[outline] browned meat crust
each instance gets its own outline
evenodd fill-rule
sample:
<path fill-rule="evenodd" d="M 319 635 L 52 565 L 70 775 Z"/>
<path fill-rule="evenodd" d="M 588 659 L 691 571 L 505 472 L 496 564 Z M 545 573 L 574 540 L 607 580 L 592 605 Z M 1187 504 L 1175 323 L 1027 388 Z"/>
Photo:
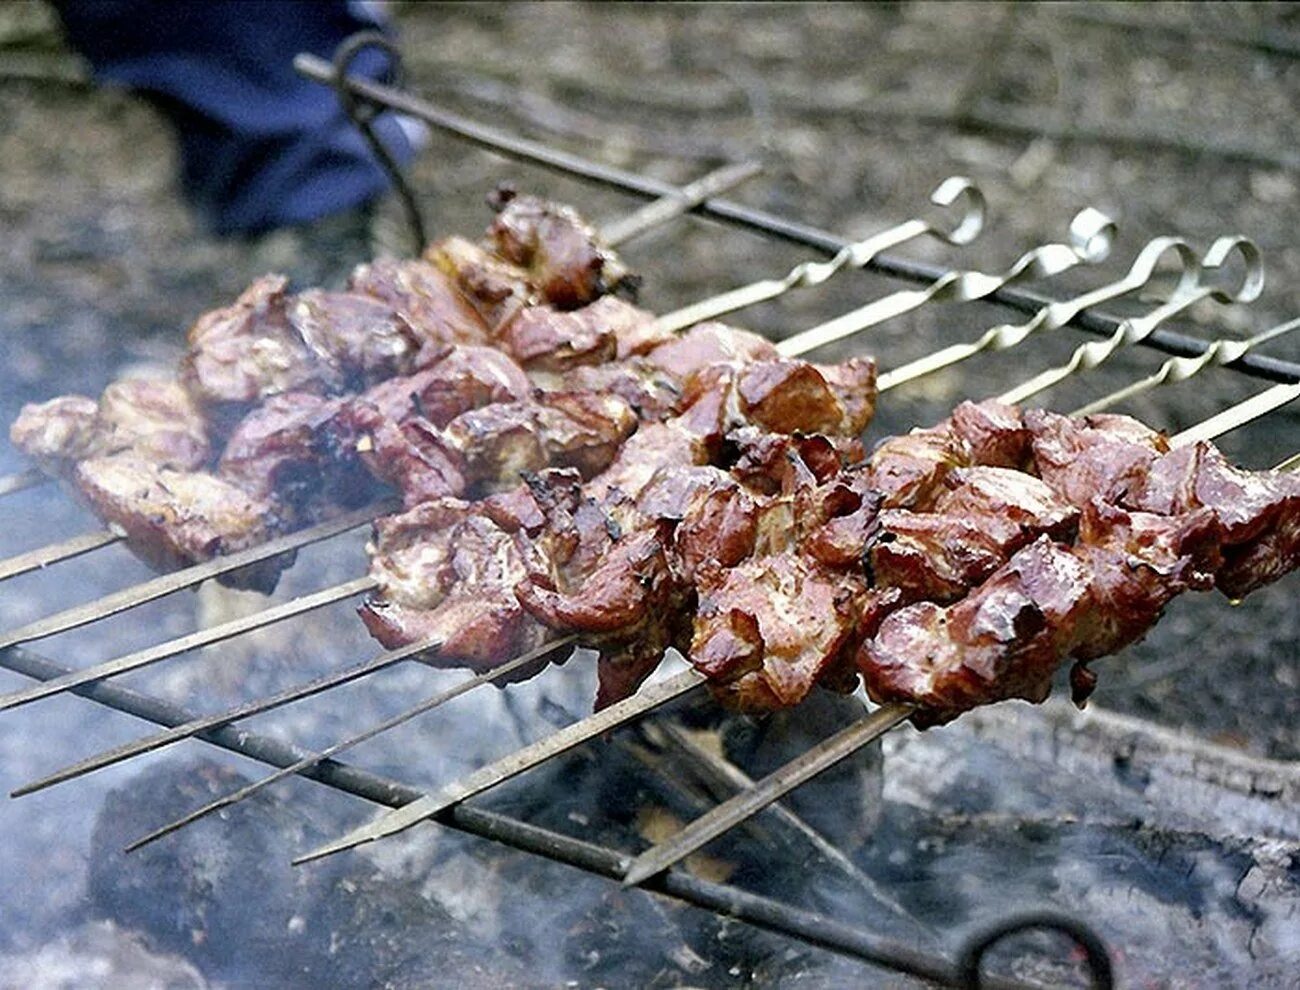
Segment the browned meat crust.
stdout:
<path fill-rule="evenodd" d="M 81 396 L 68 396 L 24 407 L 9 431 L 14 444 L 51 474 L 64 474 L 74 469 L 77 461 L 85 458 L 129 454 L 158 465 L 181 470 L 199 469 L 207 464 L 210 454 L 205 420 L 185 389 L 174 381 L 159 379 L 128 379 L 108 385 L 98 402 Z"/>
<path fill-rule="evenodd" d="M 127 455 L 83 460 L 76 469 L 73 483 L 103 521 L 121 530 L 130 549 L 157 570 L 171 570 L 258 545 L 273 536 L 279 526 L 273 507 L 220 478 L 205 472 L 176 471 Z M 268 590 L 293 558 L 285 557 L 253 565 L 227 576 L 228 582 L 237 586 Z"/>

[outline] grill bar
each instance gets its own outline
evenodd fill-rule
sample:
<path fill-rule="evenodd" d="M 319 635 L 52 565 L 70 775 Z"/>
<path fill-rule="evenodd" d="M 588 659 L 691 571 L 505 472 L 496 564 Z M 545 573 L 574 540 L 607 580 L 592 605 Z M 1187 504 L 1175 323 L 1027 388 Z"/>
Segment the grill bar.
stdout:
<path fill-rule="evenodd" d="M 523 138 L 445 110 L 400 89 L 352 76 L 336 81 L 367 101 L 416 117 L 434 127 L 463 138 L 480 147 L 556 171 L 647 198 L 671 195 L 672 186 L 659 180 L 609 166 Z M 833 256 L 852 242 L 823 229 L 717 197 L 705 200 L 691 212 L 790 243 L 801 245 Z M 872 271 L 912 282 L 931 283 L 946 275 L 947 270 L 934 264 L 878 254 L 866 267 Z M 1243 373 L 1276 382 L 1300 382 L 1300 363 L 1248 353 L 1225 365 Z M 1196 357 L 1204 353 L 1208 345 L 1205 341 L 1161 327 L 1143 343 L 1173 356 Z M 990 294 L 989 300 L 1030 315 L 1055 301 L 1040 292 L 1009 286 Z M 1123 321 L 1102 313 L 1078 311 L 1067 323 L 1088 332 L 1109 336 Z M 295 59 L 295 69 L 308 78 L 330 85 L 336 84 L 335 71 L 328 61 L 305 53 Z"/>

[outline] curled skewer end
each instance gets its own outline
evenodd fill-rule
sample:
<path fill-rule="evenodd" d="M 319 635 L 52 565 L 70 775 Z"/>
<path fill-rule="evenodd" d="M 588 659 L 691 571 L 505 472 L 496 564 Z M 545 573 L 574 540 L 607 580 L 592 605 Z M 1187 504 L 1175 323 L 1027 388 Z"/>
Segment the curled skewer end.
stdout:
<path fill-rule="evenodd" d="M 1225 236 L 1217 239 L 1207 251 L 1201 263 L 1204 269 L 1214 271 L 1220 270 L 1226 266 L 1234 254 L 1240 257 L 1242 268 L 1239 282 L 1233 287 L 1218 286 L 1211 290 L 1211 296 L 1217 301 L 1223 303 L 1248 303 L 1258 298 L 1264 287 L 1264 269 L 1261 253 L 1255 242 L 1243 236 Z"/>
<path fill-rule="evenodd" d="M 944 180 L 931 195 L 931 202 L 947 211 L 955 205 L 960 211 L 959 218 L 953 227 L 947 228 L 931 225 L 932 232 L 947 243 L 961 246 L 971 243 L 983 230 L 987 212 L 987 203 L 983 193 L 972 180 L 961 176 L 953 176 Z"/>
<path fill-rule="evenodd" d="M 1192 247 L 1182 238 L 1166 236 L 1154 238 L 1144 247 L 1135 260 L 1130 270 L 1130 276 L 1139 281 L 1139 286 L 1148 286 L 1161 275 L 1166 273 L 1177 280 L 1166 296 L 1171 299 L 1189 294 L 1199 286 L 1201 275 L 1201 263 Z"/>
<path fill-rule="evenodd" d="M 1117 225 L 1110 216 L 1092 207 L 1086 207 L 1074 216 L 1069 227 L 1069 243 L 1077 255 L 1085 262 L 1091 264 L 1098 263 L 1110 255 L 1117 232 Z"/>

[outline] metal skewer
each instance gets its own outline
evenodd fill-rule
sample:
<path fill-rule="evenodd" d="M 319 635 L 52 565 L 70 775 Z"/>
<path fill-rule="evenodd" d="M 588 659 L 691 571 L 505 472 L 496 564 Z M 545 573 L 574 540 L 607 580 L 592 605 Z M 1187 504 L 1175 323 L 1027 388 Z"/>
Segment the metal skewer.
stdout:
<path fill-rule="evenodd" d="M 1092 264 L 1102 261 L 1109 253 L 1116 229 L 1113 221 L 1098 210 L 1086 208 L 1074 217 L 1069 228 L 1068 243 L 1052 243 L 1031 250 L 1023 255 L 1000 276 L 973 271 L 950 271 L 922 289 L 900 290 L 781 341 L 776 345 L 782 356 L 797 356 L 829 343 L 842 339 L 917 309 L 930 302 L 968 302 L 982 299 L 1023 280 L 1043 279 L 1060 274 L 1082 263 Z"/>
<path fill-rule="evenodd" d="M 1078 371 L 1096 368 L 1121 349 L 1142 342 L 1162 324 L 1208 297 L 1224 304 L 1250 302 L 1258 298 L 1263 288 L 1264 280 L 1262 261 L 1257 246 L 1246 237 L 1220 237 L 1212 245 L 1198 266 L 1184 270 L 1184 279 L 1190 275 L 1195 283 L 1183 292 L 1176 289 L 1169 300 L 1144 316 L 1125 320 L 1108 339 L 1081 344 L 1066 362 L 1043 372 L 1024 383 L 998 396 L 998 400 L 1012 404 L 1019 404 L 1066 379 Z M 1231 291 L 1204 282 L 1204 270 L 1219 271 L 1234 252 L 1241 255 L 1245 270 L 1240 284 Z"/>
<path fill-rule="evenodd" d="M 1186 381 L 1209 367 L 1229 365 L 1260 345 L 1300 329 L 1300 317 L 1271 328 L 1244 340 L 1220 338 L 1210 342 L 1205 351 L 1197 357 L 1175 357 L 1169 359 L 1153 374 L 1115 391 L 1074 411 L 1073 415 L 1087 415 L 1103 411 L 1117 404 L 1158 386 Z"/>
<path fill-rule="evenodd" d="M 34 549 L 0 561 L 0 581 L 49 566 L 84 554 L 119 541 L 123 537 L 112 529 L 104 529 L 80 534 L 63 541 Z"/>
<path fill-rule="evenodd" d="M 762 163 L 754 161 L 745 161 L 722 167 L 683 187 L 677 192 L 665 195 L 648 203 L 629 214 L 599 226 L 602 238 L 609 246 L 619 246 L 638 236 L 690 212 L 708 199 L 732 189 L 762 172 Z"/>
<path fill-rule="evenodd" d="M 1169 443 L 1173 446 L 1182 446 L 1205 440 L 1212 440 L 1270 412 L 1300 397 L 1300 383 L 1275 385 L 1261 393 L 1233 405 L 1213 416 L 1171 437 Z"/>
<path fill-rule="evenodd" d="M 0 650 L 74 629 L 246 566 L 335 536 L 373 521 L 376 516 L 393 511 L 396 501 L 386 501 L 347 513 L 336 518 L 262 544 L 148 580 L 82 605 L 69 608 L 0 635 Z"/>
<path fill-rule="evenodd" d="M 47 482 L 51 479 L 38 469 L 34 468 L 29 468 L 14 474 L 0 477 L 0 497 L 10 495 Z"/>
<path fill-rule="evenodd" d="M 912 219 L 862 240 L 844 246 L 829 261 L 809 261 L 798 264 L 783 277 L 759 280 L 690 305 L 659 317 L 656 322 L 660 328 L 677 331 L 758 303 L 776 298 L 794 289 L 819 286 L 841 271 L 850 268 L 863 268 L 882 252 L 924 235 L 934 236 L 950 244 L 966 245 L 976 238 L 983 228 L 986 206 L 982 192 L 968 178 L 953 176 L 943 181 L 931 194 L 931 202 L 946 209 L 961 204 L 957 222 L 946 229 L 921 219 Z"/>
<path fill-rule="evenodd" d="M 633 861 L 624 875 L 623 886 L 635 886 L 658 874 L 830 767 L 841 761 L 898 725 L 915 710 L 914 706 L 894 703 L 879 708 L 861 720 L 843 729 L 686 826 L 669 839 L 652 847 Z"/>
<path fill-rule="evenodd" d="M 205 716 L 171 728 L 159 734 L 130 742 L 100 753 L 11 791 L 11 797 L 20 797 L 78 777 L 224 725 L 274 709 L 359 679 L 401 662 L 437 650 L 438 641 L 427 640 L 381 654 L 367 661 L 315 679 L 309 682 L 216 714 Z"/>
<path fill-rule="evenodd" d="M 1158 237 L 1149 242 L 1138 255 L 1129 270 L 1121 279 L 1070 299 L 1049 303 L 1022 324 L 1002 324 L 991 328 L 975 341 L 949 346 L 881 375 L 878 380 L 878 391 L 883 393 L 913 380 L 966 360 L 984 351 L 1000 351 L 1016 346 L 1034 334 L 1058 329 L 1073 320 L 1086 309 L 1141 289 L 1155 277 L 1161 259 L 1168 255 L 1172 257 L 1180 272 L 1179 289 L 1187 291 L 1191 284 L 1188 272 L 1196 270 L 1197 260 L 1189 245 L 1177 237 Z"/>
<path fill-rule="evenodd" d="M 297 865 L 329 855 L 397 833 L 430 818 L 463 801 L 670 701 L 683 696 L 703 685 L 704 677 L 692 669 L 660 682 L 647 685 L 638 693 L 515 752 L 397 810 L 386 814 L 338 839 L 311 850 L 293 861 Z"/>
<path fill-rule="evenodd" d="M 567 635 L 459 683 L 394 716 L 379 723 L 358 734 L 313 753 L 258 780 L 225 795 L 145 835 L 126 846 L 124 852 L 131 852 L 220 810 L 243 800 L 271 785 L 290 776 L 299 774 L 338 754 L 437 708 L 484 684 L 493 683 L 546 657 L 574 645 L 576 637 Z"/>
<path fill-rule="evenodd" d="M 0 696 L 0 712 L 27 704 L 90 683 L 139 669 L 201 647 L 214 644 L 357 595 L 375 588 L 377 583 L 373 578 L 365 577 L 344 583 L 210 627 L 76 671 L 66 676 L 43 682 L 31 688 Z"/>

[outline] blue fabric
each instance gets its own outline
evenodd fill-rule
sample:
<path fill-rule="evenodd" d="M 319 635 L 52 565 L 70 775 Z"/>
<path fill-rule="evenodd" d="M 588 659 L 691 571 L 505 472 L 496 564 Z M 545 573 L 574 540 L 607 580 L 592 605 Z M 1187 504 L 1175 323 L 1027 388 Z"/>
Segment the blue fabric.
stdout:
<path fill-rule="evenodd" d="M 330 59 L 340 43 L 355 31 L 382 26 L 359 4 L 335 0 L 60 0 L 57 4 L 70 43 L 89 61 L 98 80 L 127 87 L 150 98 L 174 123 L 180 145 L 182 187 L 187 197 L 217 233 L 254 233 L 277 227 L 298 224 L 363 204 L 385 191 L 388 182 L 361 137 L 349 123 L 331 88 L 302 78 L 292 68 L 292 58 L 303 50 Z M 408 161 L 414 152 L 392 114 L 375 121 L 380 138 L 400 162 Z M 353 72 L 379 80 L 387 69 L 385 54 L 371 48 L 354 60 Z"/>

